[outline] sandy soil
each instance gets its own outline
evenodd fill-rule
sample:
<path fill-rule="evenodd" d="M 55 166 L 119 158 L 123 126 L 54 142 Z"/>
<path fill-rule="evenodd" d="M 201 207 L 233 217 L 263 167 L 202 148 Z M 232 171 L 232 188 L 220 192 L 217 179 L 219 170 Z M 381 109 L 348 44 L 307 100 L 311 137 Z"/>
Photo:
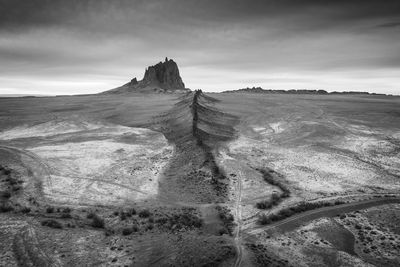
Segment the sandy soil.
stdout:
<path fill-rule="evenodd" d="M 172 155 L 173 149 L 167 142 L 163 135 L 145 128 L 135 128 L 90 121 L 86 121 L 81 118 L 65 118 L 29 127 L 20 126 L 3 132 L 0 138 L 7 140 L 11 144 L 17 139 L 24 138 L 47 137 L 41 142 L 30 142 L 25 146 L 25 150 L 33 153 L 46 168 L 48 177 L 43 182 L 43 191 L 46 197 L 52 202 L 70 204 L 103 204 L 115 205 L 151 197 L 157 195 L 160 173 Z"/>
<path fill-rule="evenodd" d="M 202 94 L 195 103 L 193 94 L 182 95 L 166 94 L 134 94 L 125 96 L 84 96 L 22 99 L 0 99 L 0 203 L 1 212 L 0 237 L 13 246 L 0 246 L 0 265 L 15 266 L 24 262 L 39 266 L 113 265 L 160 266 L 301 266 L 398 266 L 398 204 L 355 212 L 332 218 L 320 218 L 287 233 L 269 232 L 249 234 L 257 225 L 259 215 L 274 213 L 303 201 L 334 201 L 338 199 L 354 201 L 380 194 L 398 193 L 400 186 L 400 126 L 397 122 L 400 111 L 400 98 L 348 96 L 213 94 L 214 99 Z M 283 197 L 269 208 L 260 209 L 255 206 L 258 202 L 271 200 L 275 196 Z M 95 225 L 94 213 L 105 224 Z"/>

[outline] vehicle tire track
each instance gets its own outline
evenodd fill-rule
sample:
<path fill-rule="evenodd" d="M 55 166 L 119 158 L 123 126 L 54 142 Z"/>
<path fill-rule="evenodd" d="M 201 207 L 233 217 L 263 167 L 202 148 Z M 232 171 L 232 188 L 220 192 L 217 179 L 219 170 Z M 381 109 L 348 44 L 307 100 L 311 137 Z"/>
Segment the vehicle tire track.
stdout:
<path fill-rule="evenodd" d="M 236 260 L 234 266 L 234 267 L 238 267 L 241 265 L 242 261 L 242 253 L 243 255 L 241 240 L 241 236 L 242 216 L 241 202 L 242 196 L 242 172 L 239 172 L 239 173 L 237 181 L 237 191 L 236 204 L 235 202 L 236 209 L 237 227 L 234 241 L 236 246 L 237 254 Z"/>

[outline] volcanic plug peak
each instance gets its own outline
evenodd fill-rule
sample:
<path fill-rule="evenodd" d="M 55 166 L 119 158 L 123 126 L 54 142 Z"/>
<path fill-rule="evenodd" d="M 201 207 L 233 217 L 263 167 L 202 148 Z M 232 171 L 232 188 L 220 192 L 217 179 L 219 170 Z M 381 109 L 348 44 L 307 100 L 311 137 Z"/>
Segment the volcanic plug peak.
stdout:
<path fill-rule="evenodd" d="M 176 63 L 171 59 L 166 58 L 164 62 L 160 62 L 153 66 L 148 67 L 145 72 L 144 78 L 141 82 L 146 85 L 149 84 L 159 84 L 161 88 L 168 89 L 184 89 L 185 86 L 180 76 L 178 67 Z"/>
<path fill-rule="evenodd" d="M 165 62 L 160 62 L 155 65 L 146 68 L 144 76 L 142 80 L 138 81 L 137 78 L 133 78 L 130 82 L 120 87 L 104 92 L 105 93 L 114 93 L 137 92 L 173 92 L 188 91 L 189 89 L 185 88 L 185 85 L 180 75 L 178 66 L 176 62 L 171 59 L 165 58 Z"/>

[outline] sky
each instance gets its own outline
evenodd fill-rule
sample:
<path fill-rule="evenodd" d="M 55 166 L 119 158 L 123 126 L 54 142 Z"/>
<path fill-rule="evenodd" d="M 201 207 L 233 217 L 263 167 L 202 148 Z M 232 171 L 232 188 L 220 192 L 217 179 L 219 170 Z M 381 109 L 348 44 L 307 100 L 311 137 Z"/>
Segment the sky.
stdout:
<path fill-rule="evenodd" d="M 207 0 L 0 0 L 0 94 L 42 94 L 46 95 L 95 93 L 120 86 L 135 77 L 142 79 L 146 67 L 157 63 L 167 57 L 177 62 L 183 80 L 188 88 L 215 92 L 257 86 L 269 89 L 324 89 L 330 91 L 365 91 L 400 95 L 400 0 Z"/>

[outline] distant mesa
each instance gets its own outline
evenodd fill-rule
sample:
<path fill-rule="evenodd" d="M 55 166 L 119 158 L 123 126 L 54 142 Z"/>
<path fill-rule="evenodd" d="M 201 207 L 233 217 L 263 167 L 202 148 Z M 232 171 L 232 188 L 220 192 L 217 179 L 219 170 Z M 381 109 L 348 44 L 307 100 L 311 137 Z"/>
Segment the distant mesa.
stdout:
<path fill-rule="evenodd" d="M 103 92 L 103 94 L 114 94 L 134 92 L 186 92 L 191 90 L 186 88 L 180 76 L 178 66 L 176 62 L 171 59 L 165 58 L 165 62 L 160 62 L 157 64 L 146 68 L 144 76 L 142 80 L 138 81 L 136 77 L 129 82 L 122 86 L 114 89 Z"/>
<path fill-rule="evenodd" d="M 249 87 L 245 88 L 234 90 L 223 91 L 222 93 L 253 93 L 274 94 L 313 94 L 326 95 L 328 94 L 333 95 L 337 94 L 338 95 L 378 95 L 385 96 L 386 94 L 371 93 L 367 92 L 353 91 L 348 91 L 336 92 L 338 91 L 331 92 L 327 92 L 326 90 L 296 89 L 284 90 L 268 89 L 264 89 L 260 87 Z"/>

